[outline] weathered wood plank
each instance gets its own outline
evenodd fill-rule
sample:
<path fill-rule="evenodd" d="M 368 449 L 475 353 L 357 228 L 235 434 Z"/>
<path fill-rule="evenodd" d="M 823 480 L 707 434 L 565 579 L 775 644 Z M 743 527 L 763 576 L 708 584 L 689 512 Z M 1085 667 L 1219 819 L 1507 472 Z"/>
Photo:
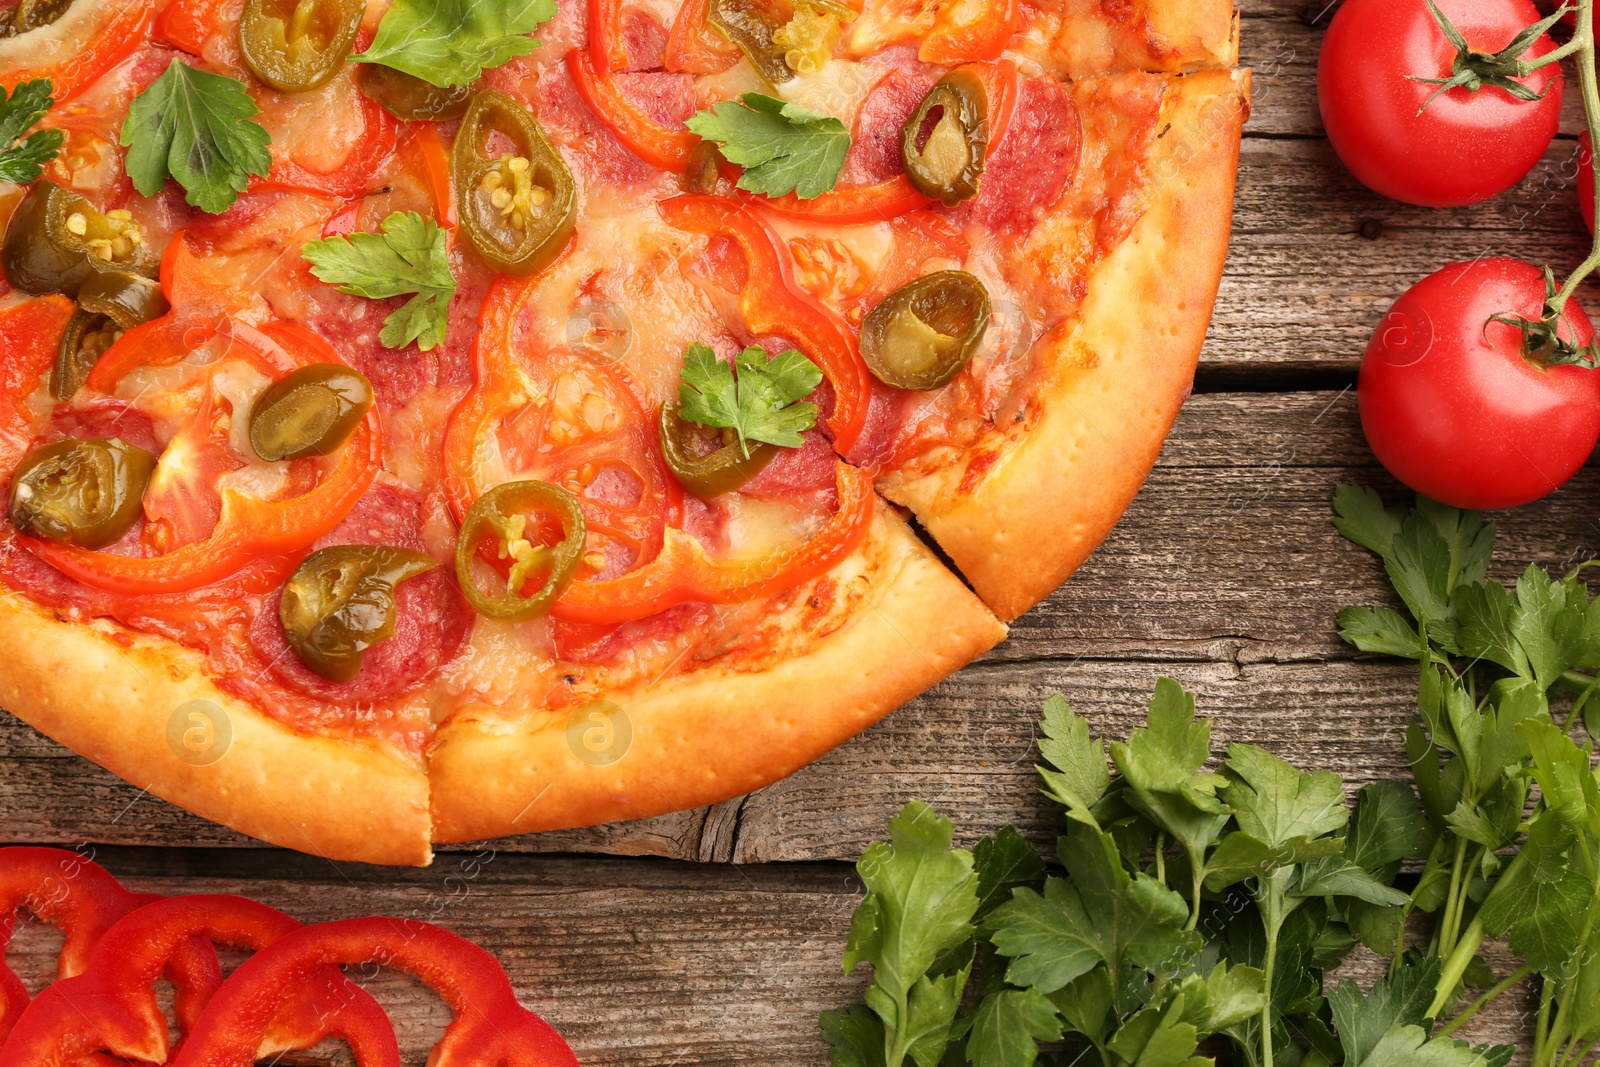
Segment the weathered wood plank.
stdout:
<path fill-rule="evenodd" d="M 862 889 L 846 864 L 805 864 L 740 867 L 665 862 L 525 857 L 490 853 L 460 858 L 427 871 L 381 871 L 333 866 L 311 858 L 263 850 L 100 849 L 96 857 L 135 889 L 165 893 L 242 892 L 310 923 L 376 913 L 421 918 L 445 926 L 489 948 L 505 966 L 522 1001 L 562 1031 L 586 1067 L 771 1067 L 825 1062 L 816 1013 L 859 997 L 866 975 L 845 978 L 839 964 L 851 915 Z M 402 974 L 360 969 L 351 972 L 392 1013 L 406 1064 L 421 1064 L 450 1017 L 436 996 Z M 35 990 L 47 980 L 57 941 L 26 923 L 8 959 Z M 1515 1041 L 1520 1031 L 1520 1003 L 1512 996 L 1470 1034 L 1476 1041 Z M 1371 985 L 1378 960 L 1359 952 L 1340 973 Z M 324 1047 L 317 1062 L 349 1064 L 343 1049 Z M 1491 953 L 1491 962 L 1503 973 L 1510 968 Z"/>
<path fill-rule="evenodd" d="M 1402 495 L 1375 465 L 1360 436 L 1353 393 L 1200 395 L 1186 408 L 1149 483 L 1105 545 L 1071 581 L 1013 627 L 1012 638 L 989 656 L 788 781 L 744 800 L 643 822 L 499 842 L 500 849 L 597 852 L 745 862 L 853 857 L 883 829 L 888 813 L 913 797 L 942 801 L 973 836 L 1013 820 L 1042 835 L 1042 810 L 1033 795 L 1028 744 L 1040 699 L 1059 689 L 1113 733 L 1126 730 L 1162 670 L 1200 688 L 1201 707 L 1219 716 L 1219 739 L 1260 741 L 1304 762 L 1326 764 L 1357 781 L 1405 773 L 1398 740 L 1408 715 L 1414 682 L 1407 668 L 1375 662 L 1355 662 L 1335 633 L 1334 615 L 1343 605 L 1387 602 L 1387 584 L 1374 558 L 1339 537 L 1329 524 L 1332 488 L 1347 479 L 1383 486 L 1396 501 Z M 245 846 L 249 841 L 138 792 L 7 717 L 0 721 L 0 812 L 16 841 Z M 1558 569 L 1598 551 L 1600 530 L 1589 503 L 1600 489 L 1600 466 L 1589 466 L 1570 487 L 1539 504 L 1503 515 L 1496 573 L 1508 579 L 1533 560 Z"/>

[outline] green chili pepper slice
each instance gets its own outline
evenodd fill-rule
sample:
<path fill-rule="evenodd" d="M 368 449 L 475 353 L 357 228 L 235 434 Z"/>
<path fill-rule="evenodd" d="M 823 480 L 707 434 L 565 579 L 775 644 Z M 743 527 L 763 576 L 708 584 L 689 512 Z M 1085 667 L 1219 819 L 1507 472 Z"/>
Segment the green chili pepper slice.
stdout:
<path fill-rule="evenodd" d="M 364 651 L 393 635 L 396 623 L 395 587 L 405 580 L 439 567 L 439 561 L 422 552 L 379 545 L 354 545 L 325 548 L 307 556 L 291 575 L 280 596 L 279 615 L 287 642 L 304 665 L 322 676 L 339 682 L 350 682 L 359 671 Z"/>
<path fill-rule="evenodd" d="M 479 255 L 499 272 L 525 277 L 547 266 L 566 246 L 575 227 L 575 186 L 569 169 L 527 109 L 498 91 L 484 89 L 475 94 L 455 140 L 452 165 L 460 224 Z M 492 134 L 508 139 L 515 149 L 491 159 L 487 154 Z"/>
<path fill-rule="evenodd" d="M 918 191 L 951 207 L 977 194 L 986 162 L 988 131 L 988 99 L 986 86 L 976 72 L 966 68 L 957 68 L 934 85 L 902 129 L 902 155 L 908 180 Z"/>
<path fill-rule="evenodd" d="M 685 171 L 679 178 L 679 187 L 685 193 L 710 195 L 716 193 L 725 159 L 718 145 L 714 141 L 702 140 L 691 150 Z"/>
<path fill-rule="evenodd" d="M 706 499 L 736 490 L 754 478 L 778 453 L 779 447 L 761 442 L 751 442 L 750 454 L 746 456 L 729 430 L 720 432 L 679 418 L 676 404 L 669 403 L 662 406 L 660 416 L 660 438 L 666 463 L 681 484 L 695 496 Z"/>
<path fill-rule="evenodd" d="M 68 542 L 90 549 L 100 548 L 120 538 L 142 514 L 142 497 L 156 463 L 155 455 L 117 439 L 60 440 L 34 449 L 24 458 L 12 480 L 8 513 L 17 530 L 45 539 Z"/>
<path fill-rule="evenodd" d="M 18 35 L 54 23 L 72 6 L 73 0 L 20 0 L 9 16 L 0 16 L 0 39 Z"/>
<path fill-rule="evenodd" d="M 776 42 L 774 38 L 790 19 L 788 11 L 781 11 L 773 0 L 711 0 L 707 12 L 707 21 L 732 43 L 737 45 L 764 78 L 776 87 L 796 76 L 785 60 L 786 47 Z"/>
<path fill-rule="evenodd" d="M 466 112 L 474 88 L 470 85 L 439 87 L 405 72 L 375 63 L 362 64 L 357 77 L 358 89 L 402 121 L 443 121 L 461 118 Z"/>
<path fill-rule="evenodd" d="M 459 587 L 471 606 L 486 618 L 521 623 L 545 614 L 573 579 L 586 545 L 587 529 L 580 502 L 571 493 L 548 483 L 530 480 L 505 483 L 488 491 L 474 503 L 465 516 L 457 546 L 455 565 Z M 481 591 L 474 580 L 473 566 L 484 538 L 494 538 L 497 558 L 511 561 L 503 592 L 492 596 Z M 538 582 L 537 591 L 527 596 L 522 592 L 532 580 Z M 561 532 L 555 544 L 539 543 L 554 538 L 557 528 Z"/>
<path fill-rule="evenodd" d="M 928 391 L 945 384 L 956 376 L 973 356 L 990 323 L 991 309 L 988 293 L 980 280 L 964 271 L 948 270 L 928 274 L 896 289 L 866 315 L 860 331 L 860 352 L 870 371 L 881 381 L 893 387 Z"/>
<path fill-rule="evenodd" d="M 78 296 L 79 307 L 70 319 L 59 344 L 50 382 L 51 395 L 59 400 L 70 400 L 83 385 L 96 362 L 124 331 L 165 314 L 170 307 L 156 281 L 127 271 L 104 271 L 91 276 L 80 288 Z"/>
<path fill-rule="evenodd" d="M 242 58 L 257 78 L 278 91 L 294 93 L 315 90 L 330 81 L 346 60 L 367 5 L 361 0 L 246 0 L 239 22 L 239 34 Z"/>
<path fill-rule="evenodd" d="M 74 298 L 88 278 L 103 271 L 129 272 L 154 276 L 159 260 L 144 247 L 142 229 L 126 209 L 100 213 L 82 196 L 47 181 L 39 181 L 16 208 L 6 228 L 0 266 L 11 286 L 32 295 L 63 294 Z"/>
<path fill-rule="evenodd" d="M 274 461 L 330 454 L 350 438 L 374 402 L 373 386 L 360 372 L 341 364 L 323 363 L 299 368 L 265 389 L 252 408 L 249 429 L 252 447 L 263 460 Z"/>

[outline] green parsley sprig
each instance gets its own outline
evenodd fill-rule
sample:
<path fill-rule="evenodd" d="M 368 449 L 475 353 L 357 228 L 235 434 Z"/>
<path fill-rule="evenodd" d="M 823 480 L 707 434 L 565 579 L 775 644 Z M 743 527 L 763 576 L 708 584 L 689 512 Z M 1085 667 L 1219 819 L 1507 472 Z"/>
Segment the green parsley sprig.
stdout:
<path fill-rule="evenodd" d="M 1404 906 L 1369 916 L 1372 947 L 1393 952 L 1402 925 L 1412 916 L 1431 916 L 1424 947 L 1394 954 L 1392 970 L 1420 957 L 1440 965 L 1426 1014 L 1460 1008 L 1444 1031 L 1458 1027 L 1511 988 L 1532 980 L 1540 987 L 1531 1062 L 1536 1067 L 1582 1062 L 1600 1037 L 1600 803 L 1590 744 L 1571 737 L 1581 722 L 1591 739 L 1599 722 L 1592 712 L 1600 665 L 1600 603 L 1580 580 L 1584 564 L 1559 579 L 1531 564 L 1510 588 L 1486 577 L 1496 529 L 1476 515 L 1421 499 L 1410 511 L 1388 508 L 1372 490 L 1340 485 L 1334 498 L 1335 524 L 1347 538 L 1379 554 L 1403 609 L 1360 607 L 1339 612 L 1340 636 L 1360 650 L 1413 659 L 1419 666 L 1418 718 L 1407 731 L 1406 748 L 1430 830 L 1426 863 Z M 1480 949 L 1509 934 L 1509 948 L 1524 962 L 1500 979 L 1485 966 Z M 1577 696 L 1559 725 L 1551 702 L 1558 689 Z M 1541 792 L 1529 816 L 1525 811 L 1534 784 Z"/>
<path fill-rule="evenodd" d="M 47 78 L 18 83 L 8 97 L 0 85 L 0 181 L 28 184 L 37 181 L 43 173 L 43 168 L 57 155 L 65 140 L 65 133 L 58 129 L 38 130 L 24 137 L 54 104 L 52 81 Z"/>
<path fill-rule="evenodd" d="M 556 15 L 556 0 L 395 0 L 381 21 L 371 44 L 365 51 L 351 56 L 351 60 L 385 65 L 421 79 L 441 88 L 468 84 L 478 79 L 486 69 L 496 68 L 541 46 L 529 35 Z"/>
<path fill-rule="evenodd" d="M 380 334 L 380 342 L 387 348 L 401 348 L 413 342 L 424 352 L 444 343 L 447 335 L 449 304 L 457 286 L 448 263 L 447 233 L 433 220 L 412 212 L 396 212 L 384 219 L 381 234 L 357 233 L 308 242 L 301 250 L 317 279 L 338 287 L 341 292 L 374 299 L 411 295 L 412 299 L 388 316 Z"/>
<path fill-rule="evenodd" d="M 730 364 L 719 359 L 710 347 L 697 342 L 687 349 L 678 394 L 680 418 L 714 428 L 731 429 L 737 434 L 743 456 L 748 458 L 752 441 L 794 448 L 803 445 L 802 434 L 816 424 L 818 406 L 800 399 L 814 391 L 824 378 L 820 368 L 794 349 L 769 358 L 763 349 L 748 346 Z"/>
<path fill-rule="evenodd" d="M 185 189 L 188 203 L 214 215 L 226 211 L 246 188 L 251 175 L 265 176 L 271 168 L 270 133 L 254 118 L 260 111 L 238 79 L 200 71 L 175 58 L 161 76 L 133 99 L 120 135 L 127 149 L 126 169 L 137 191 L 146 196 L 156 195 L 169 175 Z"/>
<path fill-rule="evenodd" d="M 1195 718 L 1193 697 L 1170 679 L 1159 680 L 1145 725 L 1109 748 L 1059 696 L 1046 701 L 1040 747 L 1044 793 L 1060 806 L 1064 829 L 1055 849 L 1062 868 L 1053 872 L 1012 826 L 979 841 L 970 852 L 952 848 L 953 826 L 917 801 L 891 822 L 891 842 L 872 845 L 857 866 L 868 893 L 853 918 L 844 961 L 847 972 L 864 961 L 874 968 L 863 1002 L 821 1015 L 833 1067 L 1032 1067 L 1044 1042 L 1064 1044 L 1050 1062 L 1125 1067 L 1212 1067 L 1203 1049 L 1232 1045 L 1238 1063 L 1366 1067 L 1505 1067 L 1511 1046 L 1472 1048 L 1435 1029 L 1428 1010 L 1441 970 L 1438 959 L 1407 965 L 1366 993 L 1347 981 L 1324 996 L 1321 977 L 1353 948 L 1361 909 L 1398 909 L 1409 898 L 1391 885 L 1402 861 L 1426 850 L 1427 822 L 1409 788 L 1389 781 L 1362 788 L 1352 820 L 1339 777 L 1325 770 L 1307 774 L 1254 745 L 1231 744 L 1217 772 L 1205 769 L 1211 754 L 1209 722 Z"/>
<path fill-rule="evenodd" d="M 727 100 L 690 117 L 685 123 L 691 131 L 719 144 L 724 158 L 745 168 L 737 184 L 748 191 L 776 197 L 793 192 L 801 199 L 813 199 L 835 188 L 852 139 L 842 121 L 760 93 L 743 93 L 738 104 Z"/>

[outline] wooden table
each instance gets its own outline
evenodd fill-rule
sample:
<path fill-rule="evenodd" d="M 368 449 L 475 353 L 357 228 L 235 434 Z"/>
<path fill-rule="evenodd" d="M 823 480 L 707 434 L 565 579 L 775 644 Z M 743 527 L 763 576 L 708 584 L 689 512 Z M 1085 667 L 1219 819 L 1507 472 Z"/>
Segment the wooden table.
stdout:
<path fill-rule="evenodd" d="M 1563 133 L 1528 180 L 1493 203 L 1446 213 L 1409 208 L 1364 191 L 1342 170 L 1323 134 L 1315 102 L 1315 61 L 1328 14 L 1326 0 L 1245 0 L 1244 62 L 1256 69 L 1253 117 L 1245 134 L 1231 257 L 1194 392 L 1145 488 L 1101 550 L 1062 589 L 1018 622 L 1000 648 L 789 780 L 709 809 L 591 831 L 524 837 L 442 852 L 431 870 L 373 869 L 269 849 L 150 797 L 7 717 L 0 718 L 0 824 L 10 842 L 81 846 L 136 888 L 165 892 L 242 891 L 309 921 L 378 912 L 432 919 L 486 945 L 504 962 L 526 1003 L 560 1027 L 586 1065 L 787 1065 L 825 1063 L 816 1012 L 859 997 L 863 976 L 846 979 L 838 966 L 850 914 L 861 894 L 850 864 L 904 802 L 920 797 L 954 819 L 964 843 L 1012 821 L 1043 846 L 1055 833 L 1032 772 L 1034 724 L 1043 697 L 1059 691 L 1103 733 L 1121 737 L 1139 716 L 1159 673 L 1196 690 L 1201 713 L 1215 716 L 1214 741 L 1253 740 L 1300 764 L 1337 770 L 1350 786 L 1407 773 L 1400 738 L 1414 706 L 1414 668 L 1356 656 L 1335 637 L 1334 613 L 1342 606 L 1389 600 L 1374 558 L 1339 539 L 1329 522 L 1333 486 L 1352 479 L 1401 497 L 1362 441 L 1353 390 L 1358 359 L 1379 316 L 1405 287 L 1446 263 L 1491 254 L 1516 255 L 1566 270 L 1581 259 L 1587 239 L 1572 189 L 1580 116 L 1573 79 Z M 1554 569 L 1600 553 L 1600 467 L 1592 465 L 1552 499 L 1500 517 L 1495 576 L 1509 579 L 1533 559 Z M 420 1064 L 448 1015 L 431 994 L 404 978 L 381 975 L 372 988 L 395 1011 L 408 1063 Z M 49 937 L 28 928 L 12 957 L 41 974 Z M 1515 1041 L 1518 1015 L 1510 1004 L 1473 1036 Z M 338 1063 L 340 1050 L 296 1062 Z"/>

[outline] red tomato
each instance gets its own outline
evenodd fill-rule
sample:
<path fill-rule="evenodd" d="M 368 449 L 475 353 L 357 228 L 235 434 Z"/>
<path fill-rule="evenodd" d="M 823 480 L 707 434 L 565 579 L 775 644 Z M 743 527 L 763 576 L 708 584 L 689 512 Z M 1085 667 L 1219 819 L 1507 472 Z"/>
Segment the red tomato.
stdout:
<path fill-rule="evenodd" d="M 1592 147 L 1589 134 L 1586 130 L 1580 136 L 1579 167 L 1577 185 L 1580 210 L 1588 228 L 1593 233 L 1595 226 L 1595 184 L 1593 166 Z"/>
<path fill-rule="evenodd" d="M 1500 312 L 1538 319 L 1545 296 L 1542 270 L 1519 260 L 1498 257 L 1451 265 L 1419 282 L 1403 295 L 1379 323 L 1362 362 L 1358 388 L 1362 427 L 1377 458 L 1401 481 L 1423 495 L 1461 508 L 1492 509 L 1522 505 L 1555 491 L 1587 460 L 1600 437 L 1600 372 L 1576 366 L 1541 366 L 1524 357 L 1518 329 L 1489 319 Z M 1590 320 L 1575 300 L 1567 302 L 1560 336 L 1582 345 L 1594 335 Z"/>
<path fill-rule="evenodd" d="M 1439 87 L 1410 79 L 1449 77 L 1456 52 L 1422 0 L 1346 0 L 1332 21 L 1321 50 L 1318 72 L 1319 105 L 1334 150 L 1359 181 L 1387 197 L 1423 206 L 1452 207 L 1478 202 L 1499 194 L 1520 181 L 1541 158 L 1558 129 L 1563 83 L 1558 63 L 1540 69 L 1520 81 L 1543 96 L 1538 101 L 1519 101 L 1503 89 L 1487 84 L 1475 92 L 1459 87 L 1422 106 Z M 1438 0 L 1440 8 L 1474 50 L 1496 53 L 1541 16 L 1530 0 Z M 1540 56 L 1556 47 L 1547 35 L 1539 38 L 1526 57 Z"/>

